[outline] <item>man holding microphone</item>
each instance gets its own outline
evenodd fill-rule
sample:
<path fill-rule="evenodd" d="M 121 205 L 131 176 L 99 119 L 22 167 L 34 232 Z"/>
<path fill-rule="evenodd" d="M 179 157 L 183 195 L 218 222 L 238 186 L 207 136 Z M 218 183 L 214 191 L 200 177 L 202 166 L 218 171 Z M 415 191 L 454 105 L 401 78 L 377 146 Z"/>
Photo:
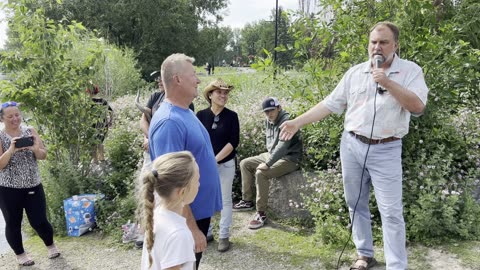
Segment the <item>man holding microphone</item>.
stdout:
<path fill-rule="evenodd" d="M 385 257 L 387 270 L 407 270 L 406 238 L 402 199 L 402 166 L 401 161 L 402 139 L 408 132 L 411 113 L 417 116 L 422 113 L 426 104 L 428 91 L 421 68 L 414 63 L 400 58 L 396 53 L 398 46 L 399 28 L 391 22 L 379 22 L 370 31 L 368 48 L 369 60 L 350 68 L 330 95 L 305 113 L 294 119 L 286 122 L 281 126 L 281 139 L 288 140 L 304 125 L 321 120 L 333 112 L 339 114 L 345 111 L 344 130 L 341 141 L 340 151 L 345 198 L 353 225 L 352 231 L 353 239 L 359 256 L 350 269 L 368 269 L 375 264 L 369 204 L 370 183 L 373 185 L 376 199 L 381 216 Z"/>

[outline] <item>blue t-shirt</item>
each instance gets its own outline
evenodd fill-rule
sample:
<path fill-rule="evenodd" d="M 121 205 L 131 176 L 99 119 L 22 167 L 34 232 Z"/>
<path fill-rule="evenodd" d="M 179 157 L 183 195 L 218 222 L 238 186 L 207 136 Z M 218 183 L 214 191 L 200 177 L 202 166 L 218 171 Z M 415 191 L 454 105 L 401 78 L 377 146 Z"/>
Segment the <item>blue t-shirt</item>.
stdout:
<path fill-rule="evenodd" d="M 208 133 L 202 124 L 190 109 L 183 109 L 168 102 L 164 101 L 153 116 L 149 130 L 149 147 L 152 160 L 161 155 L 167 153 L 187 150 L 193 154 L 199 167 L 200 179 L 200 185 L 198 193 L 195 199 L 190 205 L 194 216 L 196 220 L 212 217 L 216 211 L 221 211 L 222 207 L 220 180 L 217 168 L 215 157 Z"/>

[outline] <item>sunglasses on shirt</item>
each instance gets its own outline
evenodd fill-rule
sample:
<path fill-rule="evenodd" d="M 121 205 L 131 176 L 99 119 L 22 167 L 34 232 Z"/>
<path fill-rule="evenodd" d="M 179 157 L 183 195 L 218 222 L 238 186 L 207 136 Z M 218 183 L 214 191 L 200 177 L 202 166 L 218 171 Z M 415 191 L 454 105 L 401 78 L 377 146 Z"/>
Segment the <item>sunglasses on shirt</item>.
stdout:
<path fill-rule="evenodd" d="M 211 129 L 214 130 L 217 128 L 217 123 L 218 123 L 220 118 L 219 115 L 217 115 L 214 117 L 214 121 L 212 125 Z"/>

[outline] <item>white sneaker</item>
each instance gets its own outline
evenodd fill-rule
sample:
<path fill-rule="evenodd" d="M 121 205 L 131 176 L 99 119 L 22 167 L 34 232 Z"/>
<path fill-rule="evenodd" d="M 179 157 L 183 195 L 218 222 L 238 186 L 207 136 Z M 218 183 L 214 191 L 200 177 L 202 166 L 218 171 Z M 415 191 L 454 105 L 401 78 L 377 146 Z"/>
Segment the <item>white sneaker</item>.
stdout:
<path fill-rule="evenodd" d="M 135 223 L 130 223 L 130 221 L 128 221 L 127 224 L 122 225 L 123 234 L 122 237 L 122 241 L 123 243 L 127 243 L 135 241 L 137 237 L 138 225 Z"/>

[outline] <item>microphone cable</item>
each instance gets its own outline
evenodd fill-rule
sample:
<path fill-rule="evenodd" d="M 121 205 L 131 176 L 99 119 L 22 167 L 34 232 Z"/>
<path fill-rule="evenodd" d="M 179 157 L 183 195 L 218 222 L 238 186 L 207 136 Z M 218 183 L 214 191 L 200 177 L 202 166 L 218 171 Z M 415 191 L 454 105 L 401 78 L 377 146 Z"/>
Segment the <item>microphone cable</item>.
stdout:
<path fill-rule="evenodd" d="M 375 121 L 376 115 L 376 100 L 378 91 L 375 88 L 374 105 L 374 112 L 373 116 L 371 132 L 370 131 L 369 141 L 368 145 L 363 164 L 360 186 L 358 197 L 355 204 L 353 211 L 351 224 L 352 224 L 349 236 L 343 247 L 341 252 L 337 261 L 336 270 L 339 270 L 340 261 L 346 247 L 352 236 L 355 217 L 356 209 L 361 195 L 363 183 L 364 174 L 368 155 L 371 144 L 371 140 L 372 140 Z"/>

